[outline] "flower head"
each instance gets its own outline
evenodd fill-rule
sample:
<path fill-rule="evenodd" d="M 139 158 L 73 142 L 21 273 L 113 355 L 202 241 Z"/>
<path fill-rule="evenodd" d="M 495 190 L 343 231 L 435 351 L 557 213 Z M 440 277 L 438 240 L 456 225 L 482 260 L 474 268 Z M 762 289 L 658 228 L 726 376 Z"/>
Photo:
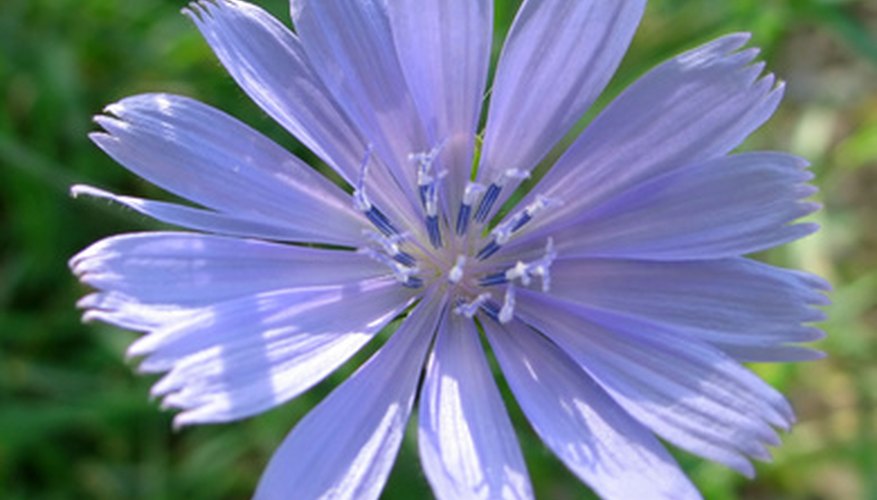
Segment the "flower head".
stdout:
<path fill-rule="evenodd" d="M 826 284 L 814 276 L 761 264 L 742 256 L 801 238 L 816 227 L 793 222 L 814 209 L 804 160 L 777 152 L 731 153 L 775 111 L 783 92 L 739 34 L 727 36 L 673 58 L 645 75 L 602 111 L 523 198 L 511 197 L 593 103 L 615 71 L 642 15 L 645 0 L 524 1 L 499 58 L 481 143 L 476 140 L 487 78 L 493 17 L 491 0 L 291 1 L 295 33 L 257 7 L 235 0 L 194 2 L 186 11 L 235 80 L 249 96 L 343 179 L 346 191 L 256 131 L 212 107 L 181 96 L 154 94 L 130 97 L 108 107 L 92 140 L 127 169 L 200 207 L 121 196 L 78 185 L 73 193 L 109 199 L 190 232 L 150 232 L 117 236 L 98 242 L 70 260 L 77 277 L 97 290 L 80 301 L 87 317 L 144 333 L 129 349 L 144 372 L 164 374 L 151 391 L 179 412 L 176 425 L 233 421 L 265 411 L 299 395 L 334 371 L 396 318 L 400 325 L 378 352 L 297 424 L 269 463 L 257 491 L 258 498 L 377 498 L 389 473 L 416 399 L 421 463 L 439 498 L 533 497 L 526 467 L 479 337 L 484 334 L 512 393 L 537 434 L 567 467 L 601 496 L 613 498 L 696 498 L 696 491 L 657 438 L 747 474 L 794 418 L 787 400 L 740 364 L 749 361 L 795 361 L 817 358 L 819 353 L 797 345 L 821 337 L 808 323 L 819 320 Z"/>

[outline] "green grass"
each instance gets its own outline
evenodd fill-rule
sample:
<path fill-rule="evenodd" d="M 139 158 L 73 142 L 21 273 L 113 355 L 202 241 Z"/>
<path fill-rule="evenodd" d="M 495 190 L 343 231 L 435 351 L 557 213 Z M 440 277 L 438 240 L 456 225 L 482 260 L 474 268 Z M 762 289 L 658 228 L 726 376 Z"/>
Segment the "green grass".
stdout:
<path fill-rule="evenodd" d="M 244 422 L 171 432 L 171 415 L 147 399 L 152 378 L 135 375 L 123 352 L 134 335 L 101 325 L 82 325 L 72 304 L 85 292 L 68 273 L 65 260 L 89 243 L 109 234 L 158 227 L 153 222 L 105 204 L 70 199 L 67 187 L 82 182 L 140 196 L 165 196 L 112 162 L 87 140 L 92 118 L 107 103 L 141 91 L 169 91 L 196 97 L 240 117 L 293 151 L 308 155 L 236 88 L 187 19 L 179 13 L 181 2 L 146 0 L 2 0 L 0 10 L 0 493 L 7 499 L 176 499 L 248 498 L 270 454 L 294 423 L 342 378 L 337 375 L 290 404 Z M 760 465 L 758 479 L 749 482 L 719 466 L 680 453 L 680 461 L 708 498 L 877 499 L 877 362 L 877 39 L 877 9 L 871 0 L 653 0 L 631 50 L 607 94 L 612 96 L 658 61 L 721 33 L 751 30 L 771 69 L 788 82 L 788 96 L 776 117 L 744 146 L 792 151 L 811 159 L 826 209 L 815 217 L 825 228 L 820 234 L 763 256 L 775 264 L 808 269 L 828 277 L 835 286 L 825 342 L 827 360 L 796 366 L 757 366 L 755 370 L 790 396 L 801 420 L 776 451 L 774 463 Z M 588 492 L 549 454 L 513 410 L 535 486 L 544 498 L 588 498 Z M 409 435 L 385 493 L 385 498 L 418 498 L 429 492 L 417 462 L 416 442 Z M 501 37 L 513 15 L 513 2 L 499 0 L 497 15 Z M 262 3 L 282 19 L 288 18 L 285 0 Z"/>

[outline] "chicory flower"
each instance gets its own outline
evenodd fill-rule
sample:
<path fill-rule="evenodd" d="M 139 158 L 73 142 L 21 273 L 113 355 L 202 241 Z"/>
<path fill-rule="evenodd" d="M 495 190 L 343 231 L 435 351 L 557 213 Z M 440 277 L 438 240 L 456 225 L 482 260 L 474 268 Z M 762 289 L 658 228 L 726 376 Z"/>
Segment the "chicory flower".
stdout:
<path fill-rule="evenodd" d="M 81 301 L 86 317 L 144 333 L 130 348 L 144 372 L 164 374 L 151 391 L 169 407 L 180 409 L 176 425 L 226 422 L 249 417 L 291 400 L 328 376 L 396 319 L 399 325 L 378 352 L 297 424 L 266 467 L 256 498 L 376 498 L 383 488 L 417 400 L 418 445 L 425 474 L 439 498 L 531 498 L 533 493 L 519 445 L 481 343 L 484 336 L 518 404 L 541 439 L 575 475 L 605 498 L 687 498 L 699 495 L 659 439 L 752 476 L 751 459 L 764 459 L 795 418 L 787 401 L 740 362 L 814 360 L 820 353 L 796 344 L 816 340 L 826 284 L 815 276 L 758 263 L 743 256 L 809 235 L 815 225 L 793 222 L 815 209 L 805 160 L 781 152 L 732 152 L 778 107 L 784 87 L 764 72 L 745 34 L 728 35 L 671 59 L 643 76 L 598 115 L 534 186 L 527 179 L 592 105 L 616 70 L 643 13 L 645 0 L 524 1 L 500 54 L 483 131 L 479 131 L 491 53 L 493 0 L 292 0 L 294 32 L 256 6 L 235 0 L 194 2 L 186 11 L 243 91 L 344 180 L 340 187 L 255 130 L 216 109 L 185 97 L 160 93 L 130 97 L 107 107 L 93 142 L 133 173 L 198 206 L 118 196 L 92 187 L 76 186 L 73 193 L 108 199 L 185 230 L 120 235 L 98 242 L 72 259 L 71 267 L 82 282 L 98 290 Z"/>

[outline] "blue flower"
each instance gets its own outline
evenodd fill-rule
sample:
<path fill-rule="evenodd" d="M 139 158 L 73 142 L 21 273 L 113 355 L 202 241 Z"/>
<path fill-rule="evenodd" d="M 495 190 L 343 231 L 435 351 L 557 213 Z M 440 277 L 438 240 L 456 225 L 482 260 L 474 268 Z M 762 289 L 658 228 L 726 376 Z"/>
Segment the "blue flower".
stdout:
<path fill-rule="evenodd" d="M 657 438 L 748 475 L 795 418 L 787 401 L 740 362 L 813 360 L 821 354 L 798 344 L 822 337 L 809 323 L 820 320 L 827 284 L 815 276 L 770 266 L 742 257 L 800 238 L 817 228 L 793 221 L 815 210 L 805 160 L 778 152 L 732 152 L 774 113 L 784 88 L 764 72 L 744 34 L 729 35 L 675 57 L 643 76 L 600 113 L 534 186 L 525 182 L 599 96 L 621 60 L 643 12 L 645 0 L 524 1 L 499 58 L 482 137 L 478 128 L 486 88 L 492 36 L 492 0 L 291 1 L 295 33 L 257 7 L 235 0 L 194 3 L 186 11 L 243 91 L 344 180 L 344 190 L 270 140 L 221 111 L 184 97 L 162 94 L 132 96 L 108 107 L 92 140 L 128 170 L 198 207 L 114 195 L 92 187 L 74 186 L 74 193 L 107 199 L 192 232 L 150 232 L 105 238 L 73 258 L 70 266 L 82 282 L 98 290 L 80 301 L 86 317 L 144 333 L 129 349 L 146 373 L 164 373 L 151 392 L 179 412 L 175 425 L 225 422 L 249 417 L 291 400 L 324 379 L 396 319 L 399 325 L 379 351 L 296 425 L 269 463 L 255 495 L 259 498 L 377 498 L 387 478 L 417 400 L 418 446 L 425 474 L 439 498 L 526 498 L 534 496 L 518 442 L 482 347 L 483 333 L 518 404 L 541 439 L 575 475 L 605 498 L 690 498 L 698 493 Z M 521 185 L 532 187 L 522 198 L 512 196 Z M 499 207 L 521 198 L 503 217 Z"/>

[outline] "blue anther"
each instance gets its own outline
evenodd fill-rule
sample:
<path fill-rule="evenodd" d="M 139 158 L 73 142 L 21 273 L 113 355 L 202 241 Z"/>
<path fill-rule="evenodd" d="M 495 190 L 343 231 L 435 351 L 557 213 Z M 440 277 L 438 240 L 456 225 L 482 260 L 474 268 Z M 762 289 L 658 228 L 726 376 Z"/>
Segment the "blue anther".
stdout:
<path fill-rule="evenodd" d="M 393 259 L 400 263 L 409 267 L 414 267 L 416 263 L 416 259 L 411 255 L 406 252 L 401 251 L 393 255 Z"/>
<path fill-rule="evenodd" d="M 499 272 L 490 274 L 484 277 L 479 280 L 479 285 L 484 287 L 500 285 L 504 284 L 508 282 L 508 280 L 506 276 L 506 272 Z"/>
<path fill-rule="evenodd" d="M 421 278 L 414 276 L 410 276 L 406 281 L 401 284 L 405 287 L 413 289 L 417 289 L 422 287 L 424 282 Z"/>
<path fill-rule="evenodd" d="M 441 233 L 438 216 L 426 216 L 426 224 L 427 230 L 429 237 L 431 243 L 434 248 L 441 248 L 442 244 L 442 240 Z"/>
<path fill-rule="evenodd" d="M 493 182 L 487 189 L 483 197 L 482 198 L 475 216 L 477 222 L 482 223 L 486 220 L 494 204 L 497 200 L 502 189 L 502 187 Z"/>
<path fill-rule="evenodd" d="M 387 236 L 398 234 L 398 231 L 381 211 L 372 205 L 365 213 L 365 215 L 374 226 Z"/>
<path fill-rule="evenodd" d="M 488 258 L 497 252 L 502 246 L 495 241 L 497 240 L 493 240 L 485 246 L 478 252 L 477 257 L 480 260 L 484 260 Z"/>
<path fill-rule="evenodd" d="M 500 308 L 497 304 L 492 301 L 486 301 L 481 307 L 485 314 L 493 320 L 499 323 L 499 318 Z"/>
<path fill-rule="evenodd" d="M 419 193 L 420 199 L 422 206 L 426 206 L 433 187 L 432 184 L 424 184 L 419 186 Z"/>
<path fill-rule="evenodd" d="M 461 236 L 465 234 L 468 228 L 468 225 L 471 214 L 471 205 L 466 204 L 462 203 L 459 210 L 456 225 L 456 233 Z"/>
<path fill-rule="evenodd" d="M 529 212 L 525 211 L 518 216 L 513 225 L 511 229 L 512 232 L 518 231 L 522 227 L 531 220 L 532 220 L 532 216 Z"/>

